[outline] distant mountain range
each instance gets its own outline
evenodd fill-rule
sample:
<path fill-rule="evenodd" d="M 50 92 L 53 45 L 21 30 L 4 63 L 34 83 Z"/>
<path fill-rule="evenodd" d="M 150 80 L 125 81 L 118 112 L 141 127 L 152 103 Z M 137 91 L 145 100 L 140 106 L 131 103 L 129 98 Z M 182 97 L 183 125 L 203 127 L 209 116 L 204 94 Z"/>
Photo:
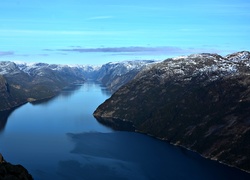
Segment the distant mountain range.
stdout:
<path fill-rule="evenodd" d="M 119 89 L 107 100 L 96 109 L 94 115 L 99 121 L 116 129 L 121 130 L 130 130 L 145 133 L 197 152 L 204 156 L 241 169 L 250 172 L 250 65 L 250 52 L 244 51 L 223 57 L 217 54 L 210 54 L 206 53 L 168 59 L 160 63 L 156 63 L 140 71 L 135 78 Z"/>
<path fill-rule="evenodd" d="M 31 102 L 55 96 L 64 87 L 74 83 L 83 83 L 87 80 L 97 81 L 102 83 L 108 87 L 111 91 L 115 91 L 122 85 L 131 79 L 139 72 L 141 68 L 155 61 L 126 61 L 118 63 L 110 63 L 100 66 L 86 66 L 78 65 L 72 66 L 41 63 L 18 63 L 6 61 L 4 62 L 0 62 L 0 96 L 1 100 L 0 105 L 0 111 L 13 108 L 29 101 Z"/>

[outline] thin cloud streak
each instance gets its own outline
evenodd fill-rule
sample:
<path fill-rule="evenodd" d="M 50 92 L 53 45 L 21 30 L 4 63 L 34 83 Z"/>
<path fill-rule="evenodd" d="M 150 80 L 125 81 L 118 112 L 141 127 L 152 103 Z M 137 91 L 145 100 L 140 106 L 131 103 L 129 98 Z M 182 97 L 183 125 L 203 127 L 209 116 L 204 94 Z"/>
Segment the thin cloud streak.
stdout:
<path fill-rule="evenodd" d="M 92 48 L 78 48 L 80 47 L 75 48 L 57 49 L 56 51 L 70 52 L 85 53 L 164 53 L 162 54 L 176 53 L 180 54 L 181 53 L 185 53 L 190 52 L 188 53 L 209 51 L 215 52 L 219 52 L 219 50 L 213 49 L 193 48 L 183 48 L 172 46 L 167 46 L 151 47 L 135 46 L 131 46 L 129 47 L 112 47 Z M 44 51 L 55 51 L 52 49 L 44 49 Z"/>
<path fill-rule="evenodd" d="M 80 48 L 62 49 L 57 49 L 57 51 L 71 52 L 88 53 L 100 52 L 105 53 L 117 53 L 126 52 L 124 53 L 131 52 L 156 52 L 171 51 L 178 52 L 183 50 L 181 48 L 168 46 L 164 47 L 144 47 L 136 46 L 132 46 L 130 47 L 114 47 L 96 48 Z M 48 51 L 51 49 L 46 49 L 44 50 Z"/>
<path fill-rule="evenodd" d="M 106 53 L 112 55 L 112 56 L 117 55 L 126 55 L 124 56 L 129 55 L 127 56 L 134 55 L 179 55 L 195 53 L 200 53 L 207 52 L 218 53 L 222 51 L 217 49 L 197 48 L 183 48 L 172 46 L 151 47 L 134 46 L 130 46 L 132 47 L 113 47 L 93 48 L 76 48 L 56 49 L 57 50 L 49 49 L 44 49 L 44 51 L 58 51 L 62 52 L 81 53 Z"/>
<path fill-rule="evenodd" d="M 0 51 L 0 56 L 10 56 L 16 54 L 12 51 Z"/>
<path fill-rule="evenodd" d="M 22 30 L 4 29 L 6 30 L 2 29 L 4 30 L 0 30 L 0 33 L 3 34 L 7 34 L 24 35 L 110 35 L 123 34 L 127 32 L 128 31 L 90 31 L 92 30 L 86 31 L 70 31 L 64 30 L 66 31 L 48 30 Z"/>

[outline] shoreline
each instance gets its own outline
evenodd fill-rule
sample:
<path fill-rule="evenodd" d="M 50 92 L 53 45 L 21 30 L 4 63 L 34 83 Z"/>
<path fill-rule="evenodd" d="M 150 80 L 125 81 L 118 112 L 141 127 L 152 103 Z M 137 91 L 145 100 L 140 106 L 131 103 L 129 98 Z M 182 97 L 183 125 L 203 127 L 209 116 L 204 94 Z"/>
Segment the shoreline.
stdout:
<path fill-rule="evenodd" d="M 3 113 L 8 111 L 12 111 L 26 104 L 27 103 L 29 102 L 27 101 L 28 102 L 24 102 L 17 105 L 13 106 L 9 108 L 4 109 L 0 109 L 0 113 Z"/>

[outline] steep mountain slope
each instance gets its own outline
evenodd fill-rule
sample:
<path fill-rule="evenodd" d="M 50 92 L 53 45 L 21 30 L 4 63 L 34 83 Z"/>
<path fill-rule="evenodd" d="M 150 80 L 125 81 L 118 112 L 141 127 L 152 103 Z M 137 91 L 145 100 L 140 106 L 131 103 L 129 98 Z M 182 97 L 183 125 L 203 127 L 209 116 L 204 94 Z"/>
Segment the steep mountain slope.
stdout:
<path fill-rule="evenodd" d="M 243 51 L 223 57 L 216 54 L 198 54 L 166 60 L 151 67 L 143 70 L 129 83 L 122 87 L 107 100 L 96 109 L 94 115 L 99 121 L 116 129 L 125 130 L 134 130 L 157 137 L 198 152 L 204 156 L 250 172 L 250 69 L 250 52 Z"/>
<path fill-rule="evenodd" d="M 136 61 L 127 61 L 112 63 L 111 62 L 103 65 L 102 66 L 96 73 L 95 78 L 96 81 L 100 82 L 110 89 L 112 91 L 110 92 L 115 92 L 117 89 L 131 80 L 137 75 L 140 70 L 155 62 L 156 61 L 148 60 L 138 60 Z"/>
<path fill-rule="evenodd" d="M 0 62 L 0 99 L 1 97 L 0 106 L 0 110 L 10 109 L 8 108 L 13 107 L 14 107 L 19 105 L 25 102 L 26 100 L 25 96 L 18 94 L 26 94 L 25 89 L 22 89 L 20 85 L 21 81 L 22 78 L 24 83 L 23 87 L 28 85 L 27 84 L 30 80 L 31 79 L 17 67 L 15 63 L 11 62 Z M 14 81 L 18 83 L 12 83 L 12 79 L 16 79 Z"/>

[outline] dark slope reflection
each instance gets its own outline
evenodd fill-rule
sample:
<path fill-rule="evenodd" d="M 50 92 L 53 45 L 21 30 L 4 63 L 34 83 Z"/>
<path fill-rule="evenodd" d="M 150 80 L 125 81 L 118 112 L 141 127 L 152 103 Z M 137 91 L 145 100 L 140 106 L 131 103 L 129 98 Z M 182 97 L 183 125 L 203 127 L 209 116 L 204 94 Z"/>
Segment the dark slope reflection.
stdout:
<path fill-rule="evenodd" d="M 46 104 L 51 102 L 52 101 L 58 97 L 56 96 L 69 97 L 75 93 L 75 91 L 79 90 L 80 89 L 82 85 L 80 84 L 75 84 L 68 86 L 64 88 L 63 89 L 60 94 L 55 96 L 56 97 L 48 98 L 32 102 L 30 103 L 33 105 L 46 105 Z"/>
<path fill-rule="evenodd" d="M 2 133 L 3 132 L 5 127 L 7 123 L 8 118 L 13 111 L 14 110 L 10 110 L 6 111 L 2 111 L 2 113 L 0 110 L 0 133 Z"/>

